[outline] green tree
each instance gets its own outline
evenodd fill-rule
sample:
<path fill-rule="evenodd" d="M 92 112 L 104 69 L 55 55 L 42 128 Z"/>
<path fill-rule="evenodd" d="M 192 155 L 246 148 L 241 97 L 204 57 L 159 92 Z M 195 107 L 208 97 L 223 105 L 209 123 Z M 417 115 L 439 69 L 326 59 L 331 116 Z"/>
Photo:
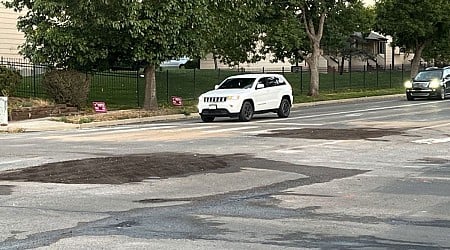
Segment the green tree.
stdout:
<path fill-rule="evenodd" d="M 327 42 L 337 44 L 336 40 L 343 38 L 348 39 L 349 35 L 358 30 L 358 25 L 364 22 L 351 22 L 358 19 L 352 17 L 353 12 L 348 10 L 353 8 L 353 6 L 362 7 L 361 1 L 357 0 L 288 0 L 284 1 L 265 1 L 268 7 L 267 14 L 268 17 L 262 22 L 266 24 L 263 40 L 266 46 L 266 52 L 272 51 L 279 61 L 286 57 L 295 62 L 304 59 L 308 64 L 311 75 L 310 89 L 308 95 L 313 96 L 319 96 L 319 59 L 323 52 L 322 46 L 324 42 L 322 40 L 325 34 L 325 28 L 329 34 Z M 329 25 L 326 26 L 328 20 L 336 20 Z"/>
<path fill-rule="evenodd" d="M 6 6 L 26 13 L 18 22 L 19 29 L 25 33 L 26 41 L 21 50 L 24 55 L 36 63 L 44 63 L 60 67 L 80 69 L 106 69 L 118 63 L 136 63 L 143 67 L 146 85 L 144 109 L 157 109 L 155 70 L 162 61 L 183 56 L 199 57 L 206 46 L 208 30 L 211 26 L 210 17 L 210 0 L 167 0 L 163 1 L 147 0 L 114 0 L 110 1 L 98 0 L 89 1 L 55 0 L 40 1 L 26 0 L 12 0 Z M 223 1 L 211 1 L 217 3 Z"/>
<path fill-rule="evenodd" d="M 367 42 L 364 37 L 370 33 L 373 29 L 375 21 L 375 10 L 371 7 L 365 7 L 363 3 L 358 1 L 351 4 L 349 4 L 343 9 L 329 16 L 324 29 L 324 36 L 322 44 L 325 54 L 336 57 L 341 57 L 340 63 L 341 63 L 340 69 L 342 74 L 345 60 L 351 61 L 352 58 L 357 57 L 366 60 L 375 56 L 365 46 Z"/>
<path fill-rule="evenodd" d="M 257 22 L 258 17 L 264 12 L 265 6 L 263 0 L 241 0 L 239 1 L 212 1 L 211 12 L 211 20 L 212 24 L 207 36 L 210 39 L 207 51 L 213 54 L 216 69 L 217 69 L 219 61 L 226 64 L 233 65 L 244 62 L 254 62 L 259 60 L 260 58 L 257 52 L 257 46 L 262 31 L 261 24 Z"/>
<path fill-rule="evenodd" d="M 434 42 L 429 46 L 426 47 L 422 55 L 423 59 L 429 62 L 433 62 L 434 65 L 437 66 L 441 67 L 450 65 L 450 34 L 445 35 L 444 33 L 438 40 Z"/>
<path fill-rule="evenodd" d="M 414 56 L 411 62 L 411 77 L 415 76 L 419 69 L 421 59 L 426 48 L 437 42 L 441 41 L 441 37 L 447 37 L 450 29 L 450 18 L 448 14 L 450 10 L 450 0 L 424 0 L 420 1 L 406 0 L 381 0 L 376 3 L 377 25 L 377 30 L 383 33 L 394 37 L 393 45 L 403 47 L 408 51 L 412 51 Z"/>
<path fill-rule="evenodd" d="M 286 59 L 297 66 L 300 62 L 304 60 L 306 55 L 304 51 L 308 51 L 308 43 L 304 27 L 299 21 L 297 16 L 291 8 L 287 8 L 286 3 L 281 1 L 267 2 L 267 7 L 264 13 L 259 17 L 259 21 L 263 26 L 264 31 L 261 40 L 264 45 L 262 52 L 265 56 L 269 53 L 273 54 L 274 62 L 280 61 L 285 62 Z"/>

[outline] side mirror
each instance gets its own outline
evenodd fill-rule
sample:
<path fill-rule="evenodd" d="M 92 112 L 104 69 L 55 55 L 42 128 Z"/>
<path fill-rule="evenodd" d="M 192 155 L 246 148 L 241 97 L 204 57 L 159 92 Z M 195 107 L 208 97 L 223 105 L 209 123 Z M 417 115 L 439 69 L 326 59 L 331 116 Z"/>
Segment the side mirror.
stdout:
<path fill-rule="evenodd" d="M 265 87 L 263 83 L 258 83 L 256 87 L 256 89 L 261 89 Z"/>
<path fill-rule="evenodd" d="M 444 78 L 446 79 L 450 79 L 450 74 L 449 74 Z"/>
<path fill-rule="evenodd" d="M 215 85 L 215 89 L 214 87 L 215 90 L 219 88 L 219 85 Z"/>

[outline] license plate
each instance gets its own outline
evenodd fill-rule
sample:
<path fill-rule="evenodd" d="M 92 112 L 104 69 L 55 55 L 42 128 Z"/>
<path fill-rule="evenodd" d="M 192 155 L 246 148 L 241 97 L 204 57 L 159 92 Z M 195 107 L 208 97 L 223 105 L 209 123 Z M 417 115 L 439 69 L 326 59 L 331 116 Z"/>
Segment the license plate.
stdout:
<path fill-rule="evenodd" d="M 217 105 L 215 104 L 210 104 L 209 107 L 209 109 L 217 109 Z"/>

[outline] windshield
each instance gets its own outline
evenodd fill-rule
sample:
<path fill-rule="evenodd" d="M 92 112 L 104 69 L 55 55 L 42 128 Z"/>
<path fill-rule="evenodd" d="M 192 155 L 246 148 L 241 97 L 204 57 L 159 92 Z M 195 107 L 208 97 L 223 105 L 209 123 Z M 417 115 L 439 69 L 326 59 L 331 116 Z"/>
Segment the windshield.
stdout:
<path fill-rule="evenodd" d="M 251 88 L 255 80 L 255 78 L 230 78 L 232 79 L 228 79 L 223 83 L 219 86 L 219 89 L 246 89 Z"/>
<path fill-rule="evenodd" d="M 434 70 L 430 71 L 423 71 L 418 73 L 414 79 L 416 81 L 429 81 L 433 79 L 440 79 L 442 78 L 443 70 Z"/>

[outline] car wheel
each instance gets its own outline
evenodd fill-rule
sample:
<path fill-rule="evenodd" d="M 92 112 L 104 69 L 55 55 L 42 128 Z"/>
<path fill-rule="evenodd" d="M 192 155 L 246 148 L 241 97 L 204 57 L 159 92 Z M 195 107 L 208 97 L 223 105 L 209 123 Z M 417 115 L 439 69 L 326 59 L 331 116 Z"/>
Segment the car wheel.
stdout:
<path fill-rule="evenodd" d="M 441 100 L 445 100 L 446 92 L 445 87 L 442 87 L 440 91 L 440 94 L 439 99 Z"/>
<path fill-rule="evenodd" d="M 245 101 L 242 105 L 239 115 L 239 120 L 242 121 L 246 122 L 251 120 L 253 116 L 254 111 L 253 106 L 249 101 Z"/>
<path fill-rule="evenodd" d="M 290 112 L 291 105 L 289 100 L 287 98 L 283 98 L 281 101 L 280 105 L 278 109 L 277 114 L 279 118 L 285 118 L 289 116 Z"/>
<path fill-rule="evenodd" d="M 409 101 L 413 101 L 414 100 L 414 96 L 413 98 L 410 93 L 406 93 L 407 100 Z"/>
<path fill-rule="evenodd" d="M 213 116 L 202 115 L 200 116 L 202 121 L 205 122 L 210 122 L 214 121 L 215 117 Z"/>

